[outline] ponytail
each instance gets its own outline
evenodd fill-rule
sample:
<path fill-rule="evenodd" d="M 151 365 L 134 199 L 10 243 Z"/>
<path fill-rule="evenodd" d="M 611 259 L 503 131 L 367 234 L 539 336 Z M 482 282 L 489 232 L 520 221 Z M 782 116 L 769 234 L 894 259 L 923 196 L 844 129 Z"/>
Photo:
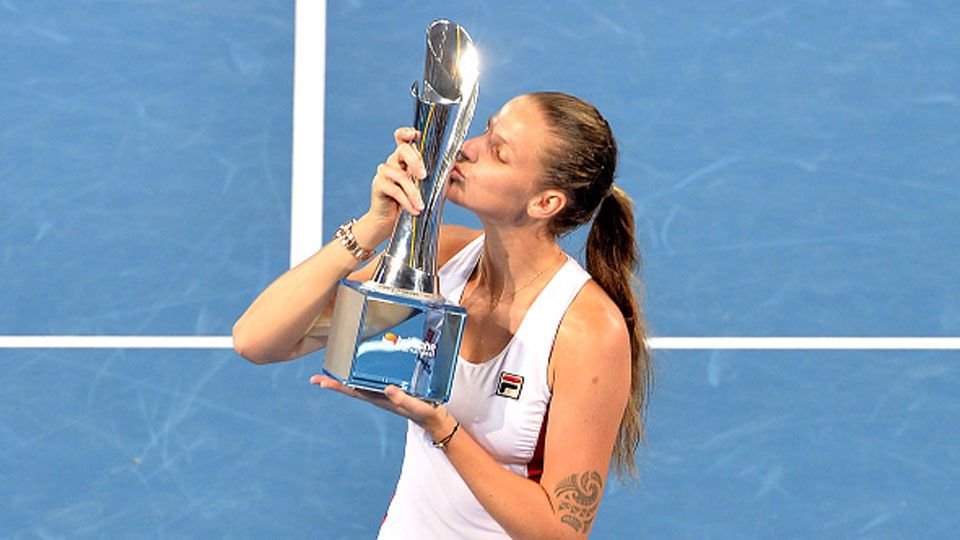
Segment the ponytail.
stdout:
<path fill-rule="evenodd" d="M 586 269 L 619 308 L 625 320 L 630 340 L 631 356 L 631 372 L 630 395 L 620 427 L 613 454 L 614 469 L 620 476 L 636 474 L 635 451 L 638 444 L 644 440 L 644 424 L 646 408 L 653 378 L 651 358 L 646 339 L 646 325 L 634 291 L 634 283 L 642 295 L 642 284 L 637 277 L 640 267 L 640 255 L 635 242 L 632 202 L 627 194 L 614 184 L 606 197 L 602 201 L 589 231 L 586 243 Z"/>
<path fill-rule="evenodd" d="M 566 205 L 547 225 L 549 233 L 560 236 L 593 220 L 586 244 L 586 269 L 620 309 L 628 328 L 631 351 L 631 373 L 630 396 L 620 426 L 613 454 L 614 469 L 620 477 L 636 475 L 635 452 L 637 445 L 643 441 L 645 415 L 653 378 L 652 360 L 646 341 L 646 324 L 633 288 L 642 295 L 642 285 L 639 279 L 640 257 L 635 241 L 633 209 L 629 196 L 614 184 L 618 148 L 609 124 L 594 106 L 571 95 L 554 92 L 539 92 L 527 95 L 537 102 L 559 144 L 545 153 L 542 187 L 564 190 L 568 196 Z"/>

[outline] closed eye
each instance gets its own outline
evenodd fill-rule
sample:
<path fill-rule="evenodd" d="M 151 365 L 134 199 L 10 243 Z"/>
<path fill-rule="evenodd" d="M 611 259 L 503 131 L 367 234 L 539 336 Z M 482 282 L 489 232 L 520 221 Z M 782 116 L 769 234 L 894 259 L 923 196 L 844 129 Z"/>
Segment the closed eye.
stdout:
<path fill-rule="evenodd" d="M 508 163 L 502 150 L 502 144 L 500 141 L 500 137 L 495 136 L 491 138 L 494 142 L 491 147 L 491 151 L 499 162 L 504 163 Z M 487 121 L 486 127 L 484 131 L 484 135 L 488 135 L 493 127 L 493 116 L 490 116 Z"/>

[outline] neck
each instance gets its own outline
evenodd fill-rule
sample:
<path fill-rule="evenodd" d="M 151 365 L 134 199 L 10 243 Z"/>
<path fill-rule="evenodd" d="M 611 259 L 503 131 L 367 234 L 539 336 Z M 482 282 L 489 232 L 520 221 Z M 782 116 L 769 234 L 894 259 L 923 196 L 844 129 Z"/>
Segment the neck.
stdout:
<path fill-rule="evenodd" d="M 522 228 L 509 228 L 485 226 L 485 234 L 484 251 L 482 255 L 479 273 L 483 286 L 489 289 L 493 295 L 509 295 L 533 281 L 539 279 L 538 273 L 547 273 L 561 263 L 566 258 L 555 239 L 540 229 Z"/>

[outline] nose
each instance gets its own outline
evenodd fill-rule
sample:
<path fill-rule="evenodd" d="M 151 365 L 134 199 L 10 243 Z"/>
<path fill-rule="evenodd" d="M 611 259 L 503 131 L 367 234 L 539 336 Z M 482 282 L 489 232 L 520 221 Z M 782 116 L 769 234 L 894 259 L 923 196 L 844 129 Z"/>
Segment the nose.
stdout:
<path fill-rule="evenodd" d="M 459 160 L 464 160 L 470 162 L 475 162 L 478 156 L 479 142 L 479 137 L 475 137 L 464 142 L 458 157 Z"/>

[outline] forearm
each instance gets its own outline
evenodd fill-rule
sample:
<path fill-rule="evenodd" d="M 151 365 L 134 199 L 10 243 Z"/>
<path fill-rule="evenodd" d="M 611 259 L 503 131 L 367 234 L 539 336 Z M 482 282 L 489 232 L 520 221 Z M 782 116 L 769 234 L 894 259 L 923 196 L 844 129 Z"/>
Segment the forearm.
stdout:
<path fill-rule="evenodd" d="M 504 468 L 461 427 L 458 432 L 443 450 L 471 491 L 488 513 L 515 539 L 584 538 L 572 529 L 561 522 L 545 489 L 537 482 L 520 476 Z M 452 418 L 450 424 L 436 430 L 440 438 L 452 429 Z"/>
<path fill-rule="evenodd" d="M 310 331 L 325 311 L 336 290 L 339 280 L 346 277 L 359 266 L 359 261 L 336 240 L 329 243 L 318 252 L 296 267 L 283 274 L 261 293 L 236 323 L 233 329 L 234 346 L 238 353 L 255 363 L 265 363 L 287 360 L 300 342 Z M 362 217 L 352 229 L 359 244 L 366 248 L 378 245 L 383 240 Z"/>

